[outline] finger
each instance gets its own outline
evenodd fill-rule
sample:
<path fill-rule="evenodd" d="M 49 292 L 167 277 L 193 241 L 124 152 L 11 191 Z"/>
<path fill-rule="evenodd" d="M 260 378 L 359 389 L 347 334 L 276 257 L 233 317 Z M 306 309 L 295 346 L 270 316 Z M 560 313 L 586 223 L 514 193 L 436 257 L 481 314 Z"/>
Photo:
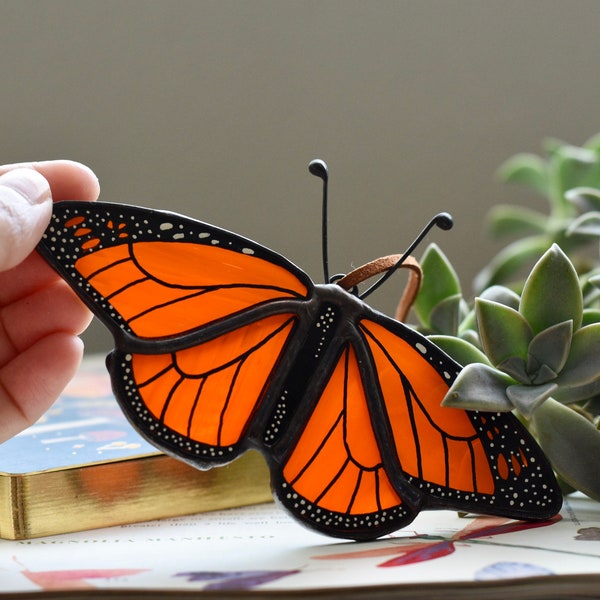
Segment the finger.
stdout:
<path fill-rule="evenodd" d="M 83 343 L 78 337 L 65 333 L 55 333 L 41 340 L 0 369 L 0 442 L 4 441 L 31 425 L 44 413 L 60 394 L 69 381 L 73 378 L 83 356 Z"/>
<path fill-rule="evenodd" d="M 98 179 L 92 170 L 78 162 L 66 160 L 53 160 L 36 162 L 22 163 L 0 166 L 0 175 L 9 171 L 20 168 L 26 168 L 33 169 L 45 177 L 50 186 L 54 201 L 75 199 L 80 200 L 97 200 L 100 191 Z"/>
<path fill-rule="evenodd" d="M 19 264 L 34 250 L 50 220 L 52 209 L 51 192 L 47 181 L 42 175 L 31 169 L 14 169 L 0 176 L 0 272 L 9 269 Z"/>
<path fill-rule="evenodd" d="M 0 306 L 4 306 L 16 301 L 29 295 L 40 289 L 52 284 L 61 277 L 59 276 L 37 252 L 33 252 L 22 262 L 17 267 L 0 273 Z"/>
<path fill-rule="evenodd" d="M 0 312 L 0 365 L 6 363 L 16 354 L 24 351 L 38 341 L 51 333 L 60 331 L 76 335 L 84 331 L 91 321 L 92 315 L 66 283 L 57 279 L 50 285 L 3 308 Z"/>

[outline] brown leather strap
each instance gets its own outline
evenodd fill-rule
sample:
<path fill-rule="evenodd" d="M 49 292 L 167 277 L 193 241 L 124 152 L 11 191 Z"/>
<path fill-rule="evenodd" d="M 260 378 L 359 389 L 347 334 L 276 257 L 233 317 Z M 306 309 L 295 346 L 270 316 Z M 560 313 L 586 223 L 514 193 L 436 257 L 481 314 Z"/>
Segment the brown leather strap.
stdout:
<path fill-rule="evenodd" d="M 378 258 L 355 269 L 337 281 L 336 283 L 347 291 L 374 276 L 379 275 L 394 267 L 401 257 L 400 253 Z M 420 289 L 422 278 L 422 270 L 417 260 L 410 255 L 398 268 L 409 268 L 409 278 L 406 286 L 398 304 L 394 317 L 398 320 L 403 322 L 406 318 L 411 307 Z"/>

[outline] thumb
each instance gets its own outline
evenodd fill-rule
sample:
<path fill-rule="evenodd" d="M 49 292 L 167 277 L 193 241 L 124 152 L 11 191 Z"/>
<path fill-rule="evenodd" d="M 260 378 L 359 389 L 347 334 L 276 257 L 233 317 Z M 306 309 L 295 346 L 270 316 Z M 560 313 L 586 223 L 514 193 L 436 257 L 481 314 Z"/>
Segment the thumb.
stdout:
<path fill-rule="evenodd" d="M 25 168 L 19 168 L 7 172 L 0 177 L 0 271 L 8 270 L 23 261 L 35 248 L 49 222 L 52 210 L 52 200 L 49 184 L 43 176 L 34 170 Z"/>

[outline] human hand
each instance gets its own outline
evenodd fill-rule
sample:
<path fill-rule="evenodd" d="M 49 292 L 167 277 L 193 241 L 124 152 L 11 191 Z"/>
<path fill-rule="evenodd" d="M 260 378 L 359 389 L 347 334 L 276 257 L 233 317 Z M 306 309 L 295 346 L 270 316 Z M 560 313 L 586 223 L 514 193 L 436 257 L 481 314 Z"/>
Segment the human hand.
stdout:
<path fill-rule="evenodd" d="M 53 200 L 96 200 L 99 193 L 98 179 L 86 166 L 70 161 L 49 161 L 0 167 L 0 442 L 4 441 L 35 422 L 47 409 L 74 375 L 83 354 L 83 342 L 77 337 L 91 321 L 91 314 L 70 288 L 36 252 L 35 248 L 50 220 Z"/>

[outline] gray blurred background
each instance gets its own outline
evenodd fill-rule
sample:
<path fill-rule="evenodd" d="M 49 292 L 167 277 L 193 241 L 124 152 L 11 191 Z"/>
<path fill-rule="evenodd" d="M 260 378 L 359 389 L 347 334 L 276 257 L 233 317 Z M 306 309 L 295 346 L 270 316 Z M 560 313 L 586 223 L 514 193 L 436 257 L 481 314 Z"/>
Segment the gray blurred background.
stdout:
<path fill-rule="evenodd" d="M 430 235 L 452 259 L 469 294 L 471 279 L 500 246 L 486 239 L 483 220 L 496 202 L 546 204 L 520 190 L 494 182 L 494 171 L 509 156 L 520 151 L 539 152 L 542 139 L 553 136 L 579 145 L 600 130 L 600 3 L 594 0 L 489 2 L 470 0 L 370 2 L 346 0 L 288 2 L 277 0 L 229 1 L 55 1 L 0 2 L 0 44 L 2 55 L 0 162 L 68 157 L 88 164 L 100 177 L 103 200 L 166 208 L 236 231 L 281 252 L 321 282 L 320 183 L 307 173 L 307 163 L 316 156 L 327 160 L 330 170 L 330 255 L 332 272 L 346 271 L 380 255 L 401 251 L 433 213 L 446 209 L 456 217 L 455 230 Z M 89 351 L 105 351 L 112 347 L 108 335 L 95 325 L 84 337 Z M 393 307 L 399 290 L 392 284 L 371 297 L 375 305 L 387 311 Z"/>

